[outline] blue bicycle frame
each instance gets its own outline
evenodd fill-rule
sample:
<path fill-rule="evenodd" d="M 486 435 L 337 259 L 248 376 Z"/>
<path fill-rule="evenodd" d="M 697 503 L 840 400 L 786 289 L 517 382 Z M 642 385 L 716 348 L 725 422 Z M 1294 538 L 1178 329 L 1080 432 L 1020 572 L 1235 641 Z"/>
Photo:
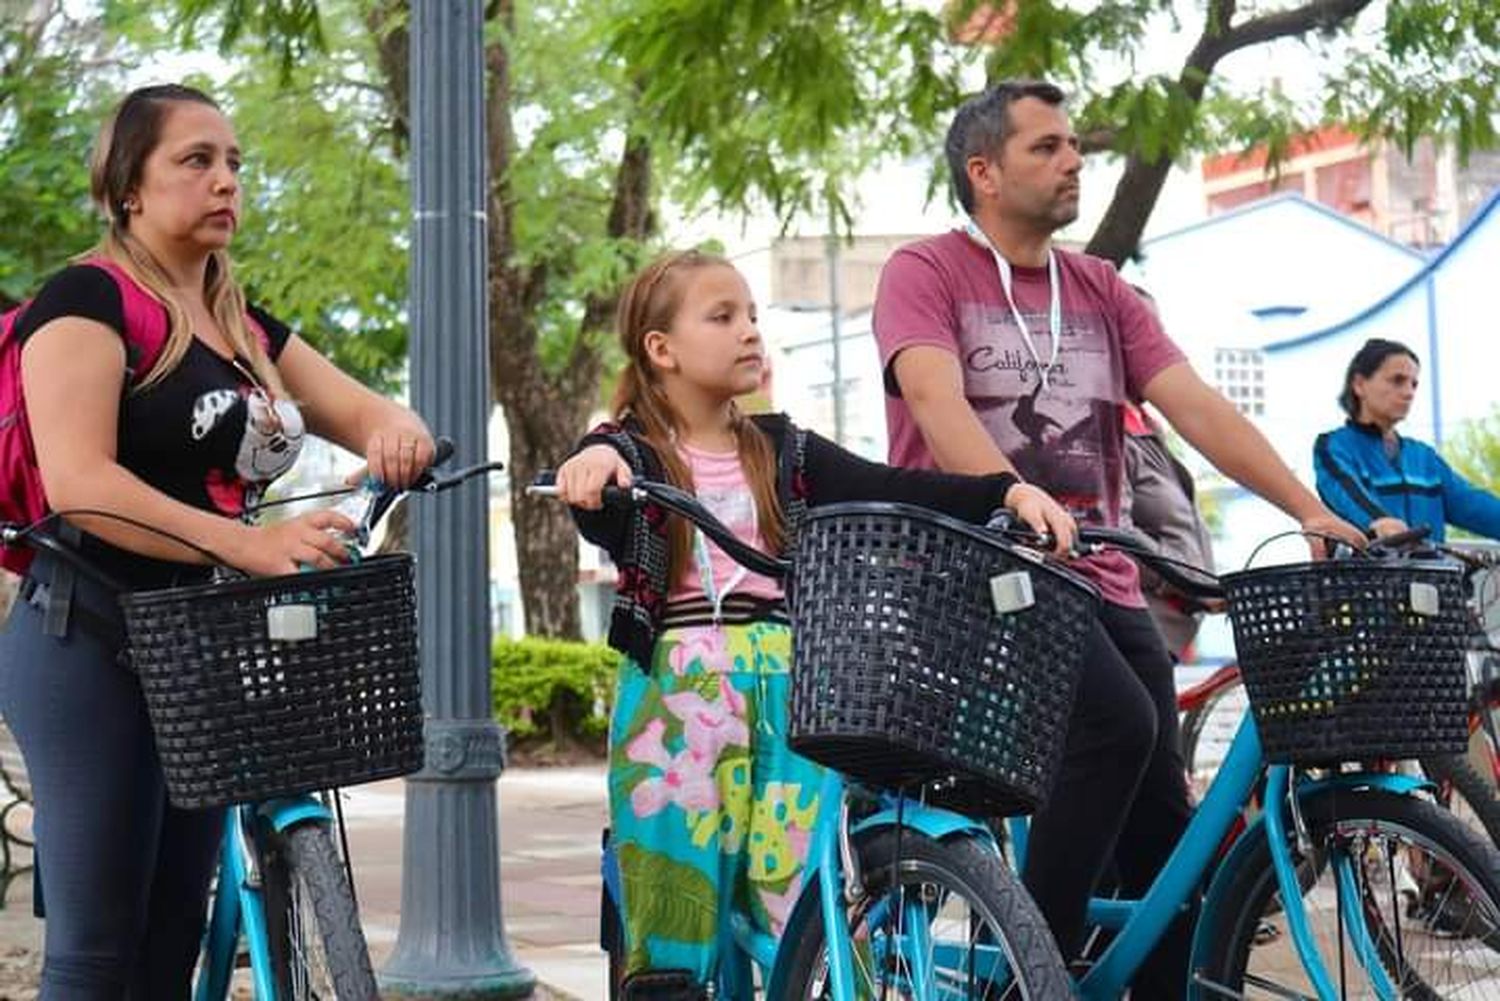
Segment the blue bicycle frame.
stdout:
<path fill-rule="evenodd" d="M 1261 837 L 1267 838 L 1292 941 L 1320 1001 L 1333 1001 L 1339 995 L 1311 936 L 1283 809 L 1290 793 L 1300 798 L 1334 787 L 1378 788 L 1407 795 L 1424 786 L 1421 780 L 1389 773 L 1363 772 L 1341 774 L 1318 780 L 1299 779 L 1293 793 L 1289 766 L 1263 764 L 1261 745 L 1252 718 L 1245 717 L 1218 772 L 1184 834 L 1145 896 L 1139 900 L 1095 899 L 1089 909 L 1090 923 L 1118 934 L 1077 986 L 1079 997 L 1088 1001 L 1114 1001 L 1122 996 L 1137 971 L 1208 872 L 1213 869 L 1222 843 L 1250 800 L 1263 769 L 1267 776 L 1264 814 L 1239 835 L 1220 866 L 1202 908 L 1208 913 L 1236 868 Z M 1344 927 L 1357 957 L 1382 1001 L 1394 1001 L 1398 996 L 1378 962 L 1347 858 L 1336 852 L 1331 862 L 1340 885 Z M 1209 922 L 1200 920 L 1193 950 L 1195 970 L 1208 944 Z M 1017 839 L 1018 868 L 1024 856 L 1024 823 L 1011 825 L 1022 834 Z"/>
<path fill-rule="evenodd" d="M 256 828 L 263 823 L 279 833 L 304 822 L 331 823 L 334 817 L 325 804 L 309 794 L 262 803 L 237 805 L 227 810 L 215 892 L 194 1001 L 220 1001 L 228 997 L 240 936 L 244 936 L 249 957 L 254 994 L 258 1001 L 276 1001 L 278 995 L 272 965 L 259 852 L 256 845 Z"/>

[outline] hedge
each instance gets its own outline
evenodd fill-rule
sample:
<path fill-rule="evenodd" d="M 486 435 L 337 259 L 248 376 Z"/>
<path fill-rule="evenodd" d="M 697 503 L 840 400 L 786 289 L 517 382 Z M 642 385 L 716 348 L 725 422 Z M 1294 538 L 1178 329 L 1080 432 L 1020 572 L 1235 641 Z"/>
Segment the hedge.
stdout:
<path fill-rule="evenodd" d="M 609 707 L 616 671 L 622 655 L 605 645 L 532 637 L 518 639 L 500 638 L 495 641 L 492 654 L 492 692 L 495 717 L 508 729 L 511 739 L 520 743 L 550 742 L 554 745 L 586 744 L 598 746 L 607 732 Z"/>

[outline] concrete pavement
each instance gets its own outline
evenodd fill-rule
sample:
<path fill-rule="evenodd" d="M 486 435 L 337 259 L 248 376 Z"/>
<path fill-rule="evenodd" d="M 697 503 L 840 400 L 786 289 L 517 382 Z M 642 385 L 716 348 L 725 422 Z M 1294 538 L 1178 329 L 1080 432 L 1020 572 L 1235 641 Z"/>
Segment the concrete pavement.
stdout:
<path fill-rule="evenodd" d="M 606 814 L 605 774 L 602 765 L 577 768 L 509 769 L 499 781 L 500 861 L 504 919 L 510 947 L 517 961 L 532 970 L 541 986 L 536 997 L 594 1001 L 606 999 L 606 961 L 597 946 L 599 899 L 599 840 Z M 395 780 L 347 790 L 344 806 L 361 914 L 377 971 L 394 946 L 399 928 L 404 782 Z M 31 1001 L 38 966 L 42 924 L 31 917 L 31 882 L 25 877 L 14 882 L 5 908 L 0 911 L 0 1001 Z"/>

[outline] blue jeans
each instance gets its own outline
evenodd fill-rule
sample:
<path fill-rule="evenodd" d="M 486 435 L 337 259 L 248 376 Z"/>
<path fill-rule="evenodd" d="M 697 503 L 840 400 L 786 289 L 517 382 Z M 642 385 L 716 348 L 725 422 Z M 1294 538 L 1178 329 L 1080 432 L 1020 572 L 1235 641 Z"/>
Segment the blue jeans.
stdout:
<path fill-rule="evenodd" d="M 223 810 L 183 811 L 169 805 L 140 684 L 116 659 L 123 639 L 98 628 L 98 618 L 117 618 L 111 597 L 89 581 L 79 580 L 77 598 L 95 612 L 93 629 L 80 628 L 77 616 L 62 639 L 44 634 L 42 611 L 19 599 L 0 633 L 0 708 L 21 749 L 33 787 L 37 864 L 45 889 L 45 952 L 40 997 L 45 1001 L 186 1000 L 204 926 L 208 890 L 223 822 Z"/>

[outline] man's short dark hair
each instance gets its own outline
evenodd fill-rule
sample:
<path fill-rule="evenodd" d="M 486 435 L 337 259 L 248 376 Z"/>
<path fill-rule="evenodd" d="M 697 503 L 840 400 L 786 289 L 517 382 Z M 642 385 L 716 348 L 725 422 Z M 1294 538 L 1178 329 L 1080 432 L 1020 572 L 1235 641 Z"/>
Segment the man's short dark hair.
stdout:
<path fill-rule="evenodd" d="M 1055 108 L 1066 101 L 1066 94 L 1054 84 L 1035 80 L 1004 80 L 962 103 L 956 114 L 946 136 L 945 151 L 954 193 L 965 212 L 972 214 L 974 210 L 974 193 L 967 174 L 967 162 L 971 157 L 997 154 L 1014 130 L 1009 110 L 1011 104 L 1024 98 L 1036 98 Z"/>

